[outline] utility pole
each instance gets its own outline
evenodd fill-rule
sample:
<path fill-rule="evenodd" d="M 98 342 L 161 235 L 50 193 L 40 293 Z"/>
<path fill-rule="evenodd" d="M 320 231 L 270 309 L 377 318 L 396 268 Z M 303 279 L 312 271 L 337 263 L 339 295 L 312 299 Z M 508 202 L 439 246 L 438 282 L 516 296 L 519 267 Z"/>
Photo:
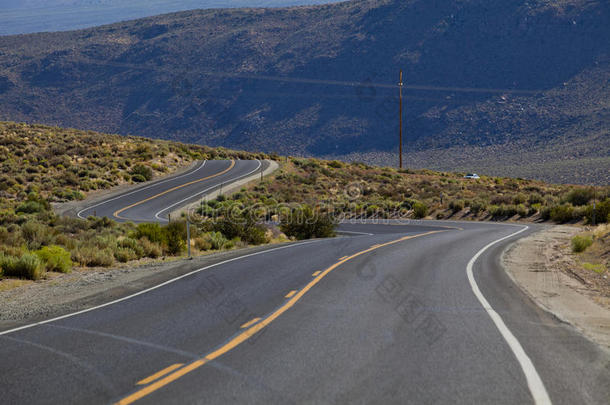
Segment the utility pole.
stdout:
<path fill-rule="evenodd" d="M 403 74 L 402 70 L 400 70 L 400 74 L 398 86 L 399 86 L 399 167 L 401 170 L 403 166 L 402 159 L 402 107 L 403 101 L 402 103 L 403 97 L 402 99 L 403 78 Z"/>

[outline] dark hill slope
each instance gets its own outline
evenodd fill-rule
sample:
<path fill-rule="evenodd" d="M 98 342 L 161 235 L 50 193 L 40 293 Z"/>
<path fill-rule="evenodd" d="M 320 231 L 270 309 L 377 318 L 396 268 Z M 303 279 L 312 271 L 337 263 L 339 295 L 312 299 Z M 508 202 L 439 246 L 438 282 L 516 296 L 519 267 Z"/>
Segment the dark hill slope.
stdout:
<path fill-rule="evenodd" d="M 399 68 L 404 68 L 408 87 L 406 103 L 408 161 L 419 166 L 484 168 L 492 174 L 501 174 L 510 167 L 545 162 L 547 169 L 533 169 L 533 176 L 559 181 L 603 181 L 610 169 L 610 93 L 608 83 L 610 68 L 610 5 L 607 1 L 493 0 L 363 0 L 323 6 L 280 9 L 211 10 L 183 12 L 73 32 L 0 37 L 0 119 L 22 120 L 122 133 L 127 133 L 247 149 L 322 156 L 349 156 L 389 163 L 396 140 L 397 102 L 395 85 Z M 585 173 L 556 169 L 567 161 L 579 162 Z"/>

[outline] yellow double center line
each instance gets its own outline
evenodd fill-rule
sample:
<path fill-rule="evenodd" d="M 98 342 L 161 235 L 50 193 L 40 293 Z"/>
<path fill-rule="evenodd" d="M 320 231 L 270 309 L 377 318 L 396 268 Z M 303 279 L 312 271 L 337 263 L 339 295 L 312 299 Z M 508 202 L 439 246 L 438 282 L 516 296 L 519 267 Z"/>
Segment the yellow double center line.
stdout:
<path fill-rule="evenodd" d="M 114 212 L 113 215 L 116 218 L 127 220 L 128 218 L 123 217 L 119 215 L 121 213 L 129 209 L 142 204 L 149 201 L 187 186 L 213 178 L 228 172 L 235 166 L 235 161 L 231 160 L 230 166 L 226 169 L 222 171 L 212 175 L 177 186 L 142 200 L 120 209 Z"/>
<path fill-rule="evenodd" d="M 117 402 L 118 405 L 125 405 L 130 404 L 140 399 L 165 386 L 196 369 L 228 352 L 241 344 L 260 331 L 297 303 L 303 296 L 332 271 L 344 263 L 357 257 L 377 249 L 411 239 L 442 232 L 447 232 L 444 230 L 432 231 L 416 235 L 405 236 L 395 240 L 381 244 L 374 245 L 369 248 L 343 258 L 320 273 L 301 290 L 294 294 L 291 292 L 286 296 L 291 298 L 267 317 L 259 321 L 252 326 L 244 325 L 247 329 L 237 335 L 225 344 L 203 357 L 135 392 Z"/>

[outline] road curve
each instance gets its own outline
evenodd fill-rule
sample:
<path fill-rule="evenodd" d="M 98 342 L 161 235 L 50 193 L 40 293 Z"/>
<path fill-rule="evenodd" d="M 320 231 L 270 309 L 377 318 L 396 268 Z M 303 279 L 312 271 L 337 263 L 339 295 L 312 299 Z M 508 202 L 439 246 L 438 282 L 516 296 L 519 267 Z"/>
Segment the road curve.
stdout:
<path fill-rule="evenodd" d="M 263 403 L 513 403 L 606 404 L 610 393 L 609 355 L 569 326 L 537 307 L 512 282 L 498 264 L 501 253 L 511 242 L 536 230 L 535 226 L 482 223 L 420 222 L 408 224 L 342 224 L 341 229 L 352 236 L 273 246 L 201 268 L 193 268 L 159 286 L 88 311 L 0 333 L 0 387 L 3 403 Z"/>
<path fill-rule="evenodd" d="M 77 212 L 76 215 L 81 218 L 85 218 L 91 215 L 110 218 L 117 221 L 148 222 L 166 222 L 169 213 L 199 199 L 204 195 L 261 171 L 265 170 L 269 164 L 267 161 L 251 160 L 207 160 L 199 162 L 192 168 L 184 173 L 168 177 L 136 188 L 92 204 Z"/>

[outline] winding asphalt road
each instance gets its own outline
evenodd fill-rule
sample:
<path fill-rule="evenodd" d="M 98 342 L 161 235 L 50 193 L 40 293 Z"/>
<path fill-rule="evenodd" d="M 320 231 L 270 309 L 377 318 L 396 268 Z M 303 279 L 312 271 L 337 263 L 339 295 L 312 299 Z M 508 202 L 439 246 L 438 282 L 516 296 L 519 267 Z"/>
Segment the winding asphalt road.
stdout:
<path fill-rule="evenodd" d="M 536 231 L 537 226 L 465 222 L 420 221 L 403 224 L 397 222 L 344 224 L 340 227 L 348 236 L 265 247 L 200 267 L 189 261 L 182 262 L 180 275 L 151 288 L 83 312 L 0 332 L 0 402 L 7 404 L 70 403 L 175 403 L 248 404 L 289 403 L 380 403 L 607 404 L 610 397 L 610 356 L 569 326 L 536 306 L 506 275 L 499 262 L 500 254 L 512 241 Z M 106 208 L 111 211 L 123 206 L 123 202 Z"/>
<path fill-rule="evenodd" d="M 116 221 L 149 222 L 166 222 L 169 213 L 193 202 L 200 200 L 203 196 L 241 179 L 265 170 L 269 164 L 267 161 L 249 160 L 211 160 L 199 162 L 187 172 L 152 182 L 92 204 L 77 212 L 77 217 L 86 218 L 91 215 L 110 218 Z"/>

